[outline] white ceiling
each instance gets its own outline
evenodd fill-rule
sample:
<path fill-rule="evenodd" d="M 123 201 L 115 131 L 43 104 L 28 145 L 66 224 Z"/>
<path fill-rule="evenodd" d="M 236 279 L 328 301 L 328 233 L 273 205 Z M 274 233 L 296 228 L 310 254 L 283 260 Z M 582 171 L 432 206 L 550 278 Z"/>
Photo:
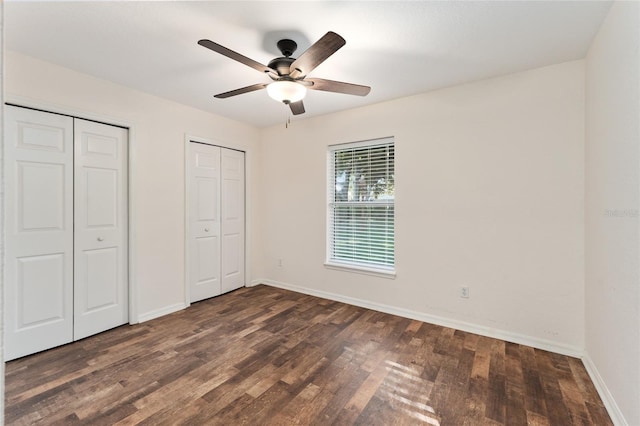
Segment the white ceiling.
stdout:
<path fill-rule="evenodd" d="M 305 100 L 306 113 L 298 119 L 370 104 L 475 80 L 582 58 L 610 6 L 610 2 L 584 1 L 477 1 L 471 2 L 393 1 L 357 2 L 325 1 L 321 2 L 165 1 L 125 2 L 119 1 L 67 2 L 5 1 L 5 38 L 6 48 L 201 109 L 260 127 L 282 123 L 289 109 L 268 98 L 265 90 L 226 99 L 213 99 L 214 94 L 270 80 L 259 72 L 197 45 L 198 39 L 207 38 L 264 64 L 279 54 L 274 42 L 282 38 L 293 38 L 299 45 L 296 57 L 330 29 L 346 38 L 347 44 L 312 72 L 311 76 L 372 86 L 371 92 L 366 98 L 310 90 Z"/>

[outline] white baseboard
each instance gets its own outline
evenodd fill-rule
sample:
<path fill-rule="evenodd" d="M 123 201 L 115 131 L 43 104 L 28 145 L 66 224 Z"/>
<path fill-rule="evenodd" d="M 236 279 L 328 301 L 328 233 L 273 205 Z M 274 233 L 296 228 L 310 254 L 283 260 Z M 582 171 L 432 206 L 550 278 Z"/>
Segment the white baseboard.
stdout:
<path fill-rule="evenodd" d="M 614 425 L 619 426 L 628 426 L 629 424 L 624 417 L 624 416 L 614 399 L 595 365 L 591 359 L 588 353 L 585 353 L 582 359 L 584 365 L 599 395 L 603 402 Z"/>
<path fill-rule="evenodd" d="M 525 335 L 478 325 L 471 323 L 392 306 L 345 296 L 266 279 L 252 281 L 251 286 L 262 284 L 345 303 L 424 322 L 506 341 L 578 358 L 582 358 L 584 352 L 582 348 Z"/>
<path fill-rule="evenodd" d="M 247 287 L 250 287 L 257 286 L 257 285 L 265 283 L 266 280 L 262 280 L 258 279 L 257 280 L 253 280 L 248 284 L 244 285 Z"/>
<path fill-rule="evenodd" d="M 178 303 L 171 305 L 158 309 L 145 313 L 138 315 L 138 322 L 142 323 L 150 320 L 164 316 L 184 309 L 188 306 L 183 303 Z"/>

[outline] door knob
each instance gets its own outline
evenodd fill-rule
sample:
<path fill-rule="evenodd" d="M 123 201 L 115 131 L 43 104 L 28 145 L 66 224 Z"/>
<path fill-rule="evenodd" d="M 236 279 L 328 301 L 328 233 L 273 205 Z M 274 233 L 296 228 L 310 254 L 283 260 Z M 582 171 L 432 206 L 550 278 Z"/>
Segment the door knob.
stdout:
<path fill-rule="evenodd" d="M 97 237 L 97 241 L 102 241 L 105 239 L 102 237 Z"/>
<path fill-rule="evenodd" d="M 209 232 L 209 228 L 204 228 L 205 233 L 206 232 Z"/>

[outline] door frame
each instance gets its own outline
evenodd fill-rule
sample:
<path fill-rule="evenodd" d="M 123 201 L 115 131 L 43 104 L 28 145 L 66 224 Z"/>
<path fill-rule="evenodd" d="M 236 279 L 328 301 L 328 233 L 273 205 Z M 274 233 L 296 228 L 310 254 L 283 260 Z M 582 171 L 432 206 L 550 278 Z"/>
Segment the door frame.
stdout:
<path fill-rule="evenodd" d="M 190 207 L 189 169 L 190 147 L 192 142 L 243 152 L 245 157 L 244 195 L 245 201 L 244 228 L 245 226 L 244 239 L 245 250 L 244 257 L 245 287 L 249 286 L 251 282 L 250 271 L 250 251 L 248 243 L 250 232 L 250 220 L 249 220 L 251 208 L 250 203 L 250 187 L 249 182 L 250 166 L 250 151 L 247 147 L 241 146 L 236 146 L 211 139 L 185 134 L 184 143 L 185 154 L 184 163 L 185 214 L 184 221 L 185 226 L 184 251 L 185 255 L 184 260 L 184 269 L 185 273 L 184 288 L 184 301 L 185 307 L 191 306 L 190 295 L 190 248 L 189 239 L 190 227 L 189 223 Z"/>
<path fill-rule="evenodd" d="M 51 113 L 64 115 L 128 129 L 128 153 L 127 166 L 128 180 L 127 184 L 128 196 L 128 236 L 127 240 L 128 246 L 128 304 L 129 324 L 139 323 L 138 310 L 138 287 L 136 277 L 136 219 L 136 210 L 134 201 L 136 193 L 134 174 L 136 167 L 136 136 L 135 123 L 116 117 L 92 113 L 63 106 L 51 104 L 11 94 L 5 96 L 2 108 L 4 121 L 4 105 L 7 104 Z M 4 168 L 2 177 L 4 180 Z M 4 222 L 2 226 L 4 230 Z"/>

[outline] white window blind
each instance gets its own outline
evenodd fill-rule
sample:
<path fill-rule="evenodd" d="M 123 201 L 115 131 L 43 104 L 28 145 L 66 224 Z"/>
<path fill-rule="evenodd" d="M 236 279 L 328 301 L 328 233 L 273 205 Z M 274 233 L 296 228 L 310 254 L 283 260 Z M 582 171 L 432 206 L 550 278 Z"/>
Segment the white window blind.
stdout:
<path fill-rule="evenodd" d="M 395 179 L 394 164 L 394 142 L 392 138 L 330 146 L 328 156 L 328 248 L 327 261 L 328 265 L 349 266 L 393 272 L 395 263 L 394 200 Z"/>

